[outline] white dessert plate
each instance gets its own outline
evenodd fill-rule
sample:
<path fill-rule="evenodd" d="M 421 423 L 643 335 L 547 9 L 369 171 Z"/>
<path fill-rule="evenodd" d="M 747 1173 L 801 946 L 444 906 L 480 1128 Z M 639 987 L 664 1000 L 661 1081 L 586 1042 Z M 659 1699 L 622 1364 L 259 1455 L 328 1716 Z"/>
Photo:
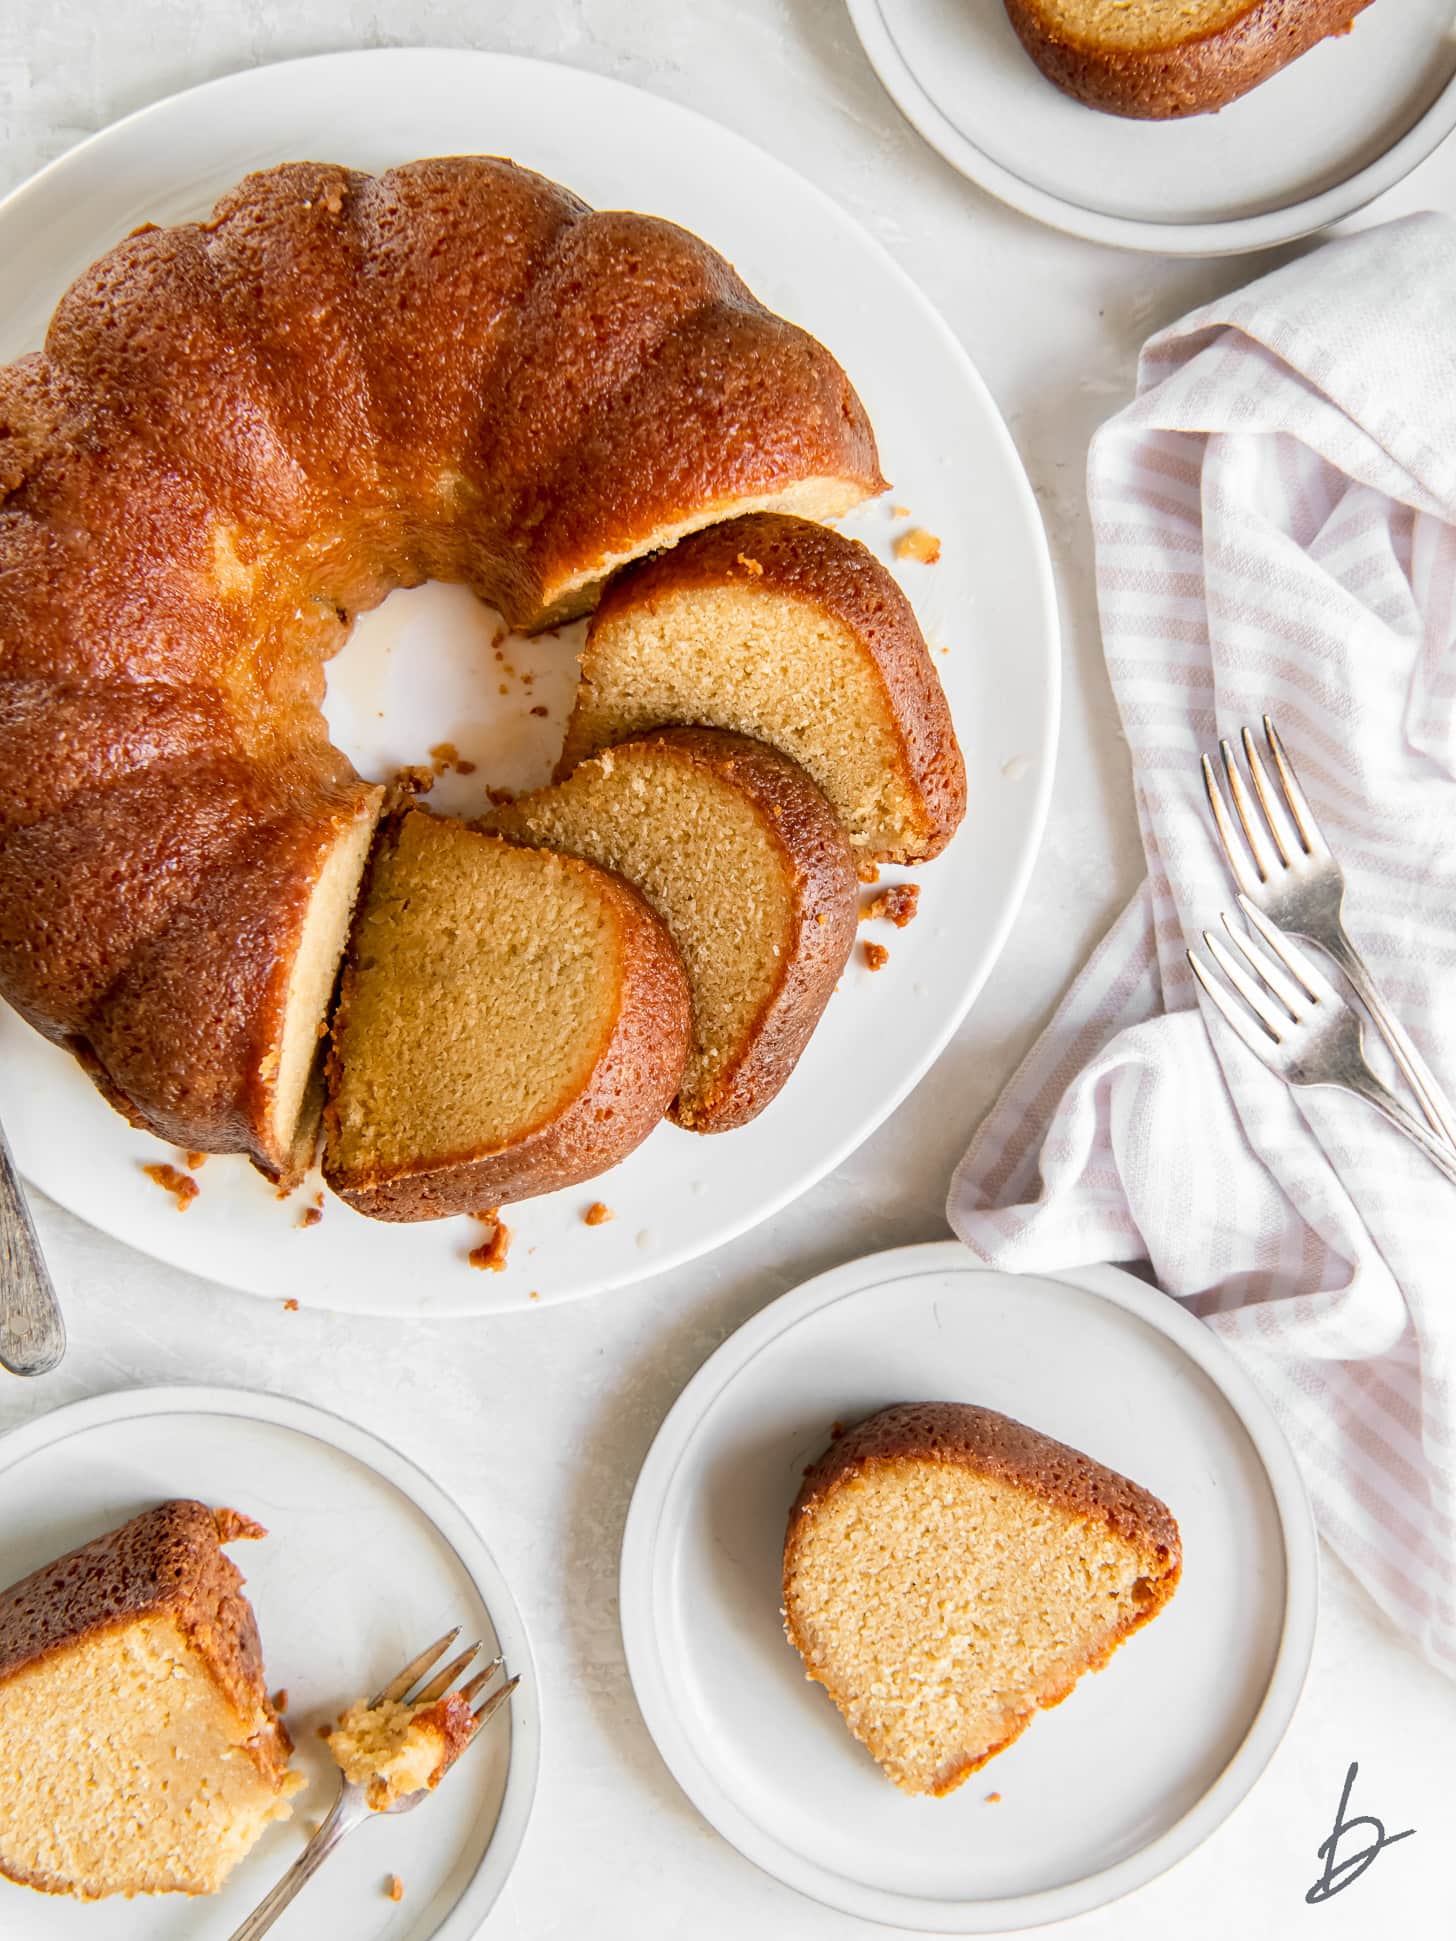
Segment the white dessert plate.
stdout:
<path fill-rule="evenodd" d="M 335 1796 L 337 1773 L 315 1728 L 382 1683 L 428 1643 L 458 1623 L 522 1676 L 517 1692 L 430 1800 L 408 1816 L 381 1819 L 356 1831 L 273 1929 L 281 1941 L 348 1935 L 351 1941 L 468 1941 L 497 1900 L 524 1836 L 539 1764 L 539 1699 L 530 1650 L 519 1612 L 495 1561 L 463 1511 L 411 1462 L 377 1437 L 325 1411 L 285 1398 L 230 1389 L 174 1387 L 125 1391 L 81 1401 L 33 1420 L 0 1439 L 0 1587 L 159 1502 L 181 1495 L 237 1509 L 266 1525 L 267 1539 L 230 1546 L 256 1614 L 270 1683 L 288 1691 L 287 1721 L 307 1783 L 289 1821 L 269 1829 L 215 1898 L 160 1896 L 88 1904 L 41 1895 L 0 1880 L 0 1931 L 11 1941 L 225 1941 L 292 1861 Z M 394 1904 L 383 1889 L 390 1873 L 403 1882 L 404 1900 Z"/>
<path fill-rule="evenodd" d="M 1449 0 L 1375 0 L 1344 36 L 1331 37 L 1219 113 L 1163 122 L 1133 121 L 1089 109 L 1058 90 L 1029 59 L 1009 23 L 1002 0 L 848 0 L 850 14 L 872 65 L 905 117 L 955 168 L 1003 201 L 1046 224 L 1095 241 L 1174 254 L 1230 254 L 1274 246 L 1326 227 L 1363 207 L 1421 163 L 1456 126 L 1456 48 Z"/>
<path fill-rule="evenodd" d="M 982 1270 L 957 1242 L 880 1253 L 822 1275 L 763 1310 L 708 1359 L 666 1419 L 639 1475 L 620 1562 L 622 1630 L 634 1690 L 658 1749 L 692 1803 L 741 1853 L 790 1886 L 848 1914 L 925 1932 L 975 1935 L 1015 1931 L 1090 1911 L 1153 1878 L 1211 1834 L 1258 1778 L 1290 1720 L 1310 1661 L 1316 1609 L 1318 1553 L 1295 1460 L 1265 1404 L 1220 1343 L 1172 1300 L 1119 1270 L 1100 1266 L 1049 1279 Z M 786 1519 L 804 1470 L 825 1449 L 836 1421 L 847 1426 L 896 1401 L 945 1399 L 980 1403 L 1016 1417 L 1129 1475 L 1166 1500 L 1181 1526 L 1185 1568 L 1172 1602 L 1062 1705 L 1038 1716 L 1015 1744 L 942 1801 L 902 1796 L 880 1773 L 786 1642 L 781 1621 L 781 1561 Z"/>
<path fill-rule="evenodd" d="M 920 917 L 888 935 L 890 963 L 876 975 L 857 956 L 787 1091 L 749 1128 L 708 1139 L 665 1126 L 602 1182 L 528 1203 L 506 1217 L 516 1234 L 504 1272 L 473 1272 L 465 1255 L 482 1236 L 467 1220 L 403 1227 L 368 1221 L 332 1200 L 315 1228 L 299 1230 L 305 1195 L 283 1205 L 242 1160 L 213 1159 L 199 1176 L 200 1196 L 184 1215 L 138 1169 L 176 1156 L 111 1113 L 74 1065 L 0 1006 L 5 1125 L 25 1176 L 65 1206 L 155 1257 L 248 1291 L 366 1312 L 466 1313 L 559 1299 L 628 1283 L 720 1245 L 769 1216 L 837 1165 L 902 1099 L 948 1040 L 996 960 L 1028 878 L 1050 795 L 1058 713 L 1059 661 L 1055 600 L 1040 517 L 1010 439 L 982 382 L 946 325 L 880 246 L 817 189 L 731 132 L 658 98 L 571 68 L 462 50 L 387 50 L 327 56 L 243 73 L 158 104 L 81 145 L 0 205 L 0 358 L 33 346 L 66 283 L 136 223 L 197 217 L 246 170 L 306 155 L 374 169 L 430 153 L 500 151 L 567 183 L 593 202 L 666 214 L 723 249 L 762 298 L 823 338 L 843 362 L 866 401 L 895 490 L 847 523 L 888 558 L 891 538 L 916 524 L 943 538 L 940 563 L 897 565 L 935 651 L 967 759 L 971 802 L 964 830 L 924 876 Z M 519 787 L 547 776 L 576 677 L 569 641 L 495 642 L 493 617 L 456 587 L 393 596 L 330 667 L 329 713 L 339 739 L 369 773 L 386 774 L 448 740 L 477 771 L 445 778 L 430 801 L 451 811 L 483 806 L 486 784 Z M 600 1198 L 617 1217 L 588 1228 L 581 1215 Z"/>

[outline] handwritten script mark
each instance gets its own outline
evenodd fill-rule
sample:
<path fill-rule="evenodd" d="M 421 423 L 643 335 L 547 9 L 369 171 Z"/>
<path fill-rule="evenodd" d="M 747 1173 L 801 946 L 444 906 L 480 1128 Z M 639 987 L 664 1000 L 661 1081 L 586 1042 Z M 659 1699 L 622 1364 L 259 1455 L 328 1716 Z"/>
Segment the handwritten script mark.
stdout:
<path fill-rule="evenodd" d="M 1325 1867 L 1321 1877 L 1307 1891 L 1305 1899 L 1308 1904 L 1320 1904 L 1346 1888 L 1362 1875 L 1385 1847 L 1411 1836 L 1415 1829 L 1407 1829 L 1397 1834 L 1387 1835 L 1382 1820 L 1363 1814 L 1347 1821 L 1345 1815 L 1359 1764 L 1353 1761 L 1348 1768 L 1333 1832 L 1316 1850 Z M 1336 1857 L 1341 1839 L 1360 1828 L 1370 1828 L 1373 1836 L 1366 1845 L 1337 1862 Z"/>

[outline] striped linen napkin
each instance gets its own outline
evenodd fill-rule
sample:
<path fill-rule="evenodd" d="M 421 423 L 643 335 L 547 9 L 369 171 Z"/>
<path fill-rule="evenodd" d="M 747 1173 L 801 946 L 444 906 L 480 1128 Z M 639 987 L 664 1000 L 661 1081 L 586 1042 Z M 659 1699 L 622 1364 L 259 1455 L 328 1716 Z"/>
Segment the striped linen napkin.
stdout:
<path fill-rule="evenodd" d="M 1270 1399 L 1301 1461 L 1323 1535 L 1430 1660 L 1456 1676 L 1456 1189 L 1362 1102 L 1328 1091 L 1292 1093 L 1197 1003 L 1184 948 L 1235 904 L 1203 796 L 1197 756 L 1270 712 L 1347 879 L 1346 924 L 1445 1088 L 1456 1092 L 1456 223 L 1424 214 L 1339 240 L 1184 319 L 1144 347 L 1135 401 L 1095 436 L 1089 485 L 1105 656 L 1129 744 L 1148 876 L 979 1131 L 952 1182 L 948 1212 L 958 1236 L 988 1264 L 1031 1272 L 1097 1261 L 1147 1261 L 1158 1283 L 1204 1318 L 1242 1359 Z"/>

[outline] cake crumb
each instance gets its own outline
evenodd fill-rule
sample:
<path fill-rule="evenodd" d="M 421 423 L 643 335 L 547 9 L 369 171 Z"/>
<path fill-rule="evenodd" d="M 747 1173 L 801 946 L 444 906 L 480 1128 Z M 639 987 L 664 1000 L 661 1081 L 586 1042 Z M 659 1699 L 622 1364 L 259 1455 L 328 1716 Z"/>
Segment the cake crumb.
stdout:
<path fill-rule="evenodd" d="M 391 1902 L 400 1902 L 404 1895 L 404 1886 L 401 1878 L 396 1874 L 391 1874 L 388 1878 L 385 1890 L 386 1896 Z"/>
<path fill-rule="evenodd" d="M 762 577 L 764 572 L 761 562 L 740 552 L 736 557 L 736 561 L 752 577 Z"/>
<path fill-rule="evenodd" d="M 445 740 L 429 750 L 433 772 L 437 777 L 452 772 L 465 776 L 475 773 L 477 764 L 461 757 L 455 743 Z"/>
<path fill-rule="evenodd" d="M 304 1209 L 296 1223 L 299 1229 L 310 1229 L 321 1223 L 323 1216 L 323 1210 L 321 1206 L 314 1205 Z"/>
<path fill-rule="evenodd" d="M 490 1207 L 474 1211 L 469 1217 L 488 1225 L 494 1226 L 499 1220 L 500 1207 Z"/>
<path fill-rule="evenodd" d="M 428 765 L 417 764 L 403 766 L 396 771 L 386 785 L 386 812 L 392 812 L 404 807 L 416 796 L 427 793 L 433 788 L 436 778 L 436 771 Z"/>
<path fill-rule="evenodd" d="M 141 1169 L 146 1176 L 174 1198 L 176 1209 L 184 1213 L 198 1196 L 200 1190 L 195 1180 L 188 1174 L 169 1164 L 158 1162 L 143 1165 Z"/>
<path fill-rule="evenodd" d="M 547 718 L 549 715 L 549 709 L 543 705 L 536 705 L 529 710 L 531 716 L 539 718 Z"/>
<path fill-rule="evenodd" d="M 888 949 L 884 946 L 876 943 L 866 942 L 863 946 L 863 954 L 866 965 L 871 971 L 877 971 L 883 968 L 889 957 Z"/>
<path fill-rule="evenodd" d="M 595 1201 L 587 1208 L 583 1216 L 584 1223 L 590 1226 L 599 1226 L 615 1219 L 615 1211 L 600 1201 Z"/>
<path fill-rule="evenodd" d="M 196 1171 L 201 1169 L 209 1156 L 206 1152 L 189 1151 L 184 1155 L 186 1167 L 191 1171 Z"/>
<path fill-rule="evenodd" d="M 286 1312 L 299 1312 L 299 1303 L 296 1298 L 290 1297 L 283 1301 L 283 1307 Z"/>
<path fill-rule="evenodd" d="M 467 1257 L 470 1265 L 478 1269 L 499 1272 L 505 1268 L 513 1230 L 497 1222 L 489 1239 L 480 1246 L 470 1250 Z"/>
<path fill-rule="evenodd" d="M 507 806 L 515 801 L 515 791 L 495 787 L 491 787 L 486 790 L 487 797 L 492 806 Z"/>
<path fill-rule="evenodd" d="M 1000 1803 L 1002 1799 L 1002 1794 L 998 1791 L 993 1791 L 984 1796 L 985 1803 Z"/>
<path fill-rule="evenodd" d="M 287 1688 L 280 1688 L 273 1696 L 272 1702 L 274 1710 L 281 1716 L 286 1713 L 288 1706 L 288 1693 Z"/>
<path fill-rule="evenodd" d="M 860 883 L 866 885 L 873 885 L 878 883 L 880 879 L 880 871 L 878 865 L 873 862 L 861 861 L 858 866 L 857 873 Z"/>
<path fill-rule="evenodd" d="M 902 505 L 894 505 L 891 509 L 891 516 L 897 519 L 909 518 L 910 514 L 910 510 L 908 506 Z"/>
<path fill-rule="evenodd" d="M 895 539 L 893 550 L 897 558 L 914 560 L 926 564 L 936 563 L 941 558 L 941 541 L 937 536 L 922 528 L 914 528 Z"/>
<path fill-rule="evenodd" d="M 919 885 L 911 883 L 889 886 L 865 905 L 860 912 L 860 921 L 886 919 L 898 928 L 905 928 L 915 917 L 918 911 Z"/>
<path fill-rule="evenodd" d="M 529 1294 L 529 1299 L 533 1301 L 538 1301 L 540 1297 L 539 1295 L 539 1291 L 533 1290 Z"/>
<path fill-rule="evenodd" d="M 319 1724 L 316 1728 L 316 1733 L 319 1738 L 324 1741 L 331 1739 L 333 1727 L 326 1721 Z"/>

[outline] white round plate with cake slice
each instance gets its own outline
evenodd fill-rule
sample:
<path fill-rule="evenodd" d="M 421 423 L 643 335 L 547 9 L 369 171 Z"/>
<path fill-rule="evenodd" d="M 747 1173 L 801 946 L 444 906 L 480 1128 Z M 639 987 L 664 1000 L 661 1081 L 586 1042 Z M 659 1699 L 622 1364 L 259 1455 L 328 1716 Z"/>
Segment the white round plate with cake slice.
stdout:
<path fill-rule="evenodd" d="M 790 1886 L 845 1913 L 918 1931 L 967 1935 L 1016 1931 L 1082 1914 L 1140 1886 L 1182 1858 L 1219 1826 L 1266 1767 L 1294 1711 L 1312 1652 L 1318 1586 L 1315 1530 L 1293 1456 L 1267 1405 L 1218 1339 L 1170 1298 L 1110 1266 L 1039 1278 L 984 1270 L 958 1242 L 940 1242 L 869 1257 L 824 1274 L 764 1309 L 710 1357 L 664 1421 L 636 1484 L 621 1557 L 622 1632 L 635 1693 L 659 1751 L 697 1810 L 744 1855 Z M 1140 1483 L 1170 1508 L 1180 1527 L 1184 1570 L 1171 1602 L 1056 1708 L 1035 1715 L 1023 1736 L 944 1799 L 899 1793 L 856 1741 L 783 1634 L 782 1561 L 787 1517 L 805 1470 L 844 1428 L 896 1402 L 971 1402 L 1009 1415 Z"/>
<path fill-rule="evenodd" d="M 1456 50 L 1449 0 L 1411 0 L 1367 6 L 1348 34 L 1329 37 L 1218 113 L 1161 121 L 1128 119 L 1092 109 L 1065 94 L 1041 73 L 1020 44 L 1001 0 L 847 0 L 854 27 L 881 82 L 905 118 L 953 167 L 1006 204 L 1054 228 L 1097 242 L 1172 254 L 1219 255 L 1269 248 L 1318 231 L 1360 210 L 1417 168 L 1456 127 Z"/>
<path fill-rule="evenodd" d="M 38 1417 L 0 1439 L 0 1588 L 159 1503 L 182 1496 L 237 1510 L 266 1526 L 267 1538 L 232 1548 L 257 1619 L 270 1689 L 285 1688 L 295 1767 L 307 1777 L 288 1821 L 269 1828 L 215 1897 L 143 1896 L 83 1903 L 0 1882 L 0 1931 L 11 1941 L 185 1941 L 230 1935 L 290 1865 L 337 1793 L 338 1772 L 315 1729 L 373 1690 L 456 1623 L 522 1677 L 518 1689 L 428 1800 L 407 1816 L 381 1818 L 358 1829 L 310 1882 L 278 1931 L 363 1941 L 470 1941 L 502 1890 L 524 1836 L 539 1765 L 539 1699 L 530 1648 L 517 1606 L 487 1546 L 462 1510 L 403 1454 L 343 1419 L 298 1401 L 238 1390 L 176 1387 L 125 1391 L 84 1400 Z M 404 1885 L 398 1905 L 384 1891 L 391 1873 Z"/>
<path fill-rule="evenodd" d="M 153 1257 L 247 1291 L 347 1310 L 442 1315 L 523 1306 L 630 1283 L 727 1242 L 769 1216 L 832 1169 L 884 1119 L 935 1059 L 990 972 L 1026 886 L 1050 796 L 1058 714 L 1058 626 L 1046 546 L 1034 499 L 997 410 L 955 337 L 885 251 L 822 193 L 740 137 L 673 104 L 578 70 L 469 51 L 382 50 L 322 57 L 239 74 L 152 107 L 83 144 L 0 204 L 0 358 L 32 348 L 68 281 L 137 223 L 195 218 L 246 171 L 303 155 L 373 169 L 426 154 L 504 151 L 604 206 L 629 206 L 677 219 L 727 254 L 760 298 L 819 335 L 844 364 L 870 412 L 893 491 L 846 522 L 896 568 L 917 609 L 947 690 L 969 772 L 969 814 L 945 855 L 922 870 L 919 919 L 887 934 L 890 962 L 876 974 L 856 955 L 788 1087 L 753 1125 L 711 1139 L 664 1125 L 622 1166 L 585 1187 L 534 1200 L 505 1216 L 515 1235 L 504 1272 L 474 1272 L 466 1256 L 485 1236 L 465 1219 L 398 1227 L 368 1220 L 331 1198 L 319 1223 L 304 1227 L 318 1178 L 286 1204 L 239 1158 L 212 1158 L 197 1176 L 200 1194 L 184 1214 L 140 1169 L 179 1156 L 112 1113 L 73 1062 L 0 1006 L 5 1125 L 24 1176 L 61 1204 Z M 475 772 L 446 774 L 428 800 L 450 813 L 484 809 L 488 785 L 518 789 L 547 779 L 575 687 L 574 637 L 495 641 L 495 619 L 458 585 L 392 595 L 330 666 L 327 710 L 336 738 L 368 775 L 386 776 L 448 741 Z M 942 538 L 939 563 L 893 562 L 892 541 L 915 525 Z M 588 1227 L 582 1214 L 600 1199 L 616 1218 Z"/>

